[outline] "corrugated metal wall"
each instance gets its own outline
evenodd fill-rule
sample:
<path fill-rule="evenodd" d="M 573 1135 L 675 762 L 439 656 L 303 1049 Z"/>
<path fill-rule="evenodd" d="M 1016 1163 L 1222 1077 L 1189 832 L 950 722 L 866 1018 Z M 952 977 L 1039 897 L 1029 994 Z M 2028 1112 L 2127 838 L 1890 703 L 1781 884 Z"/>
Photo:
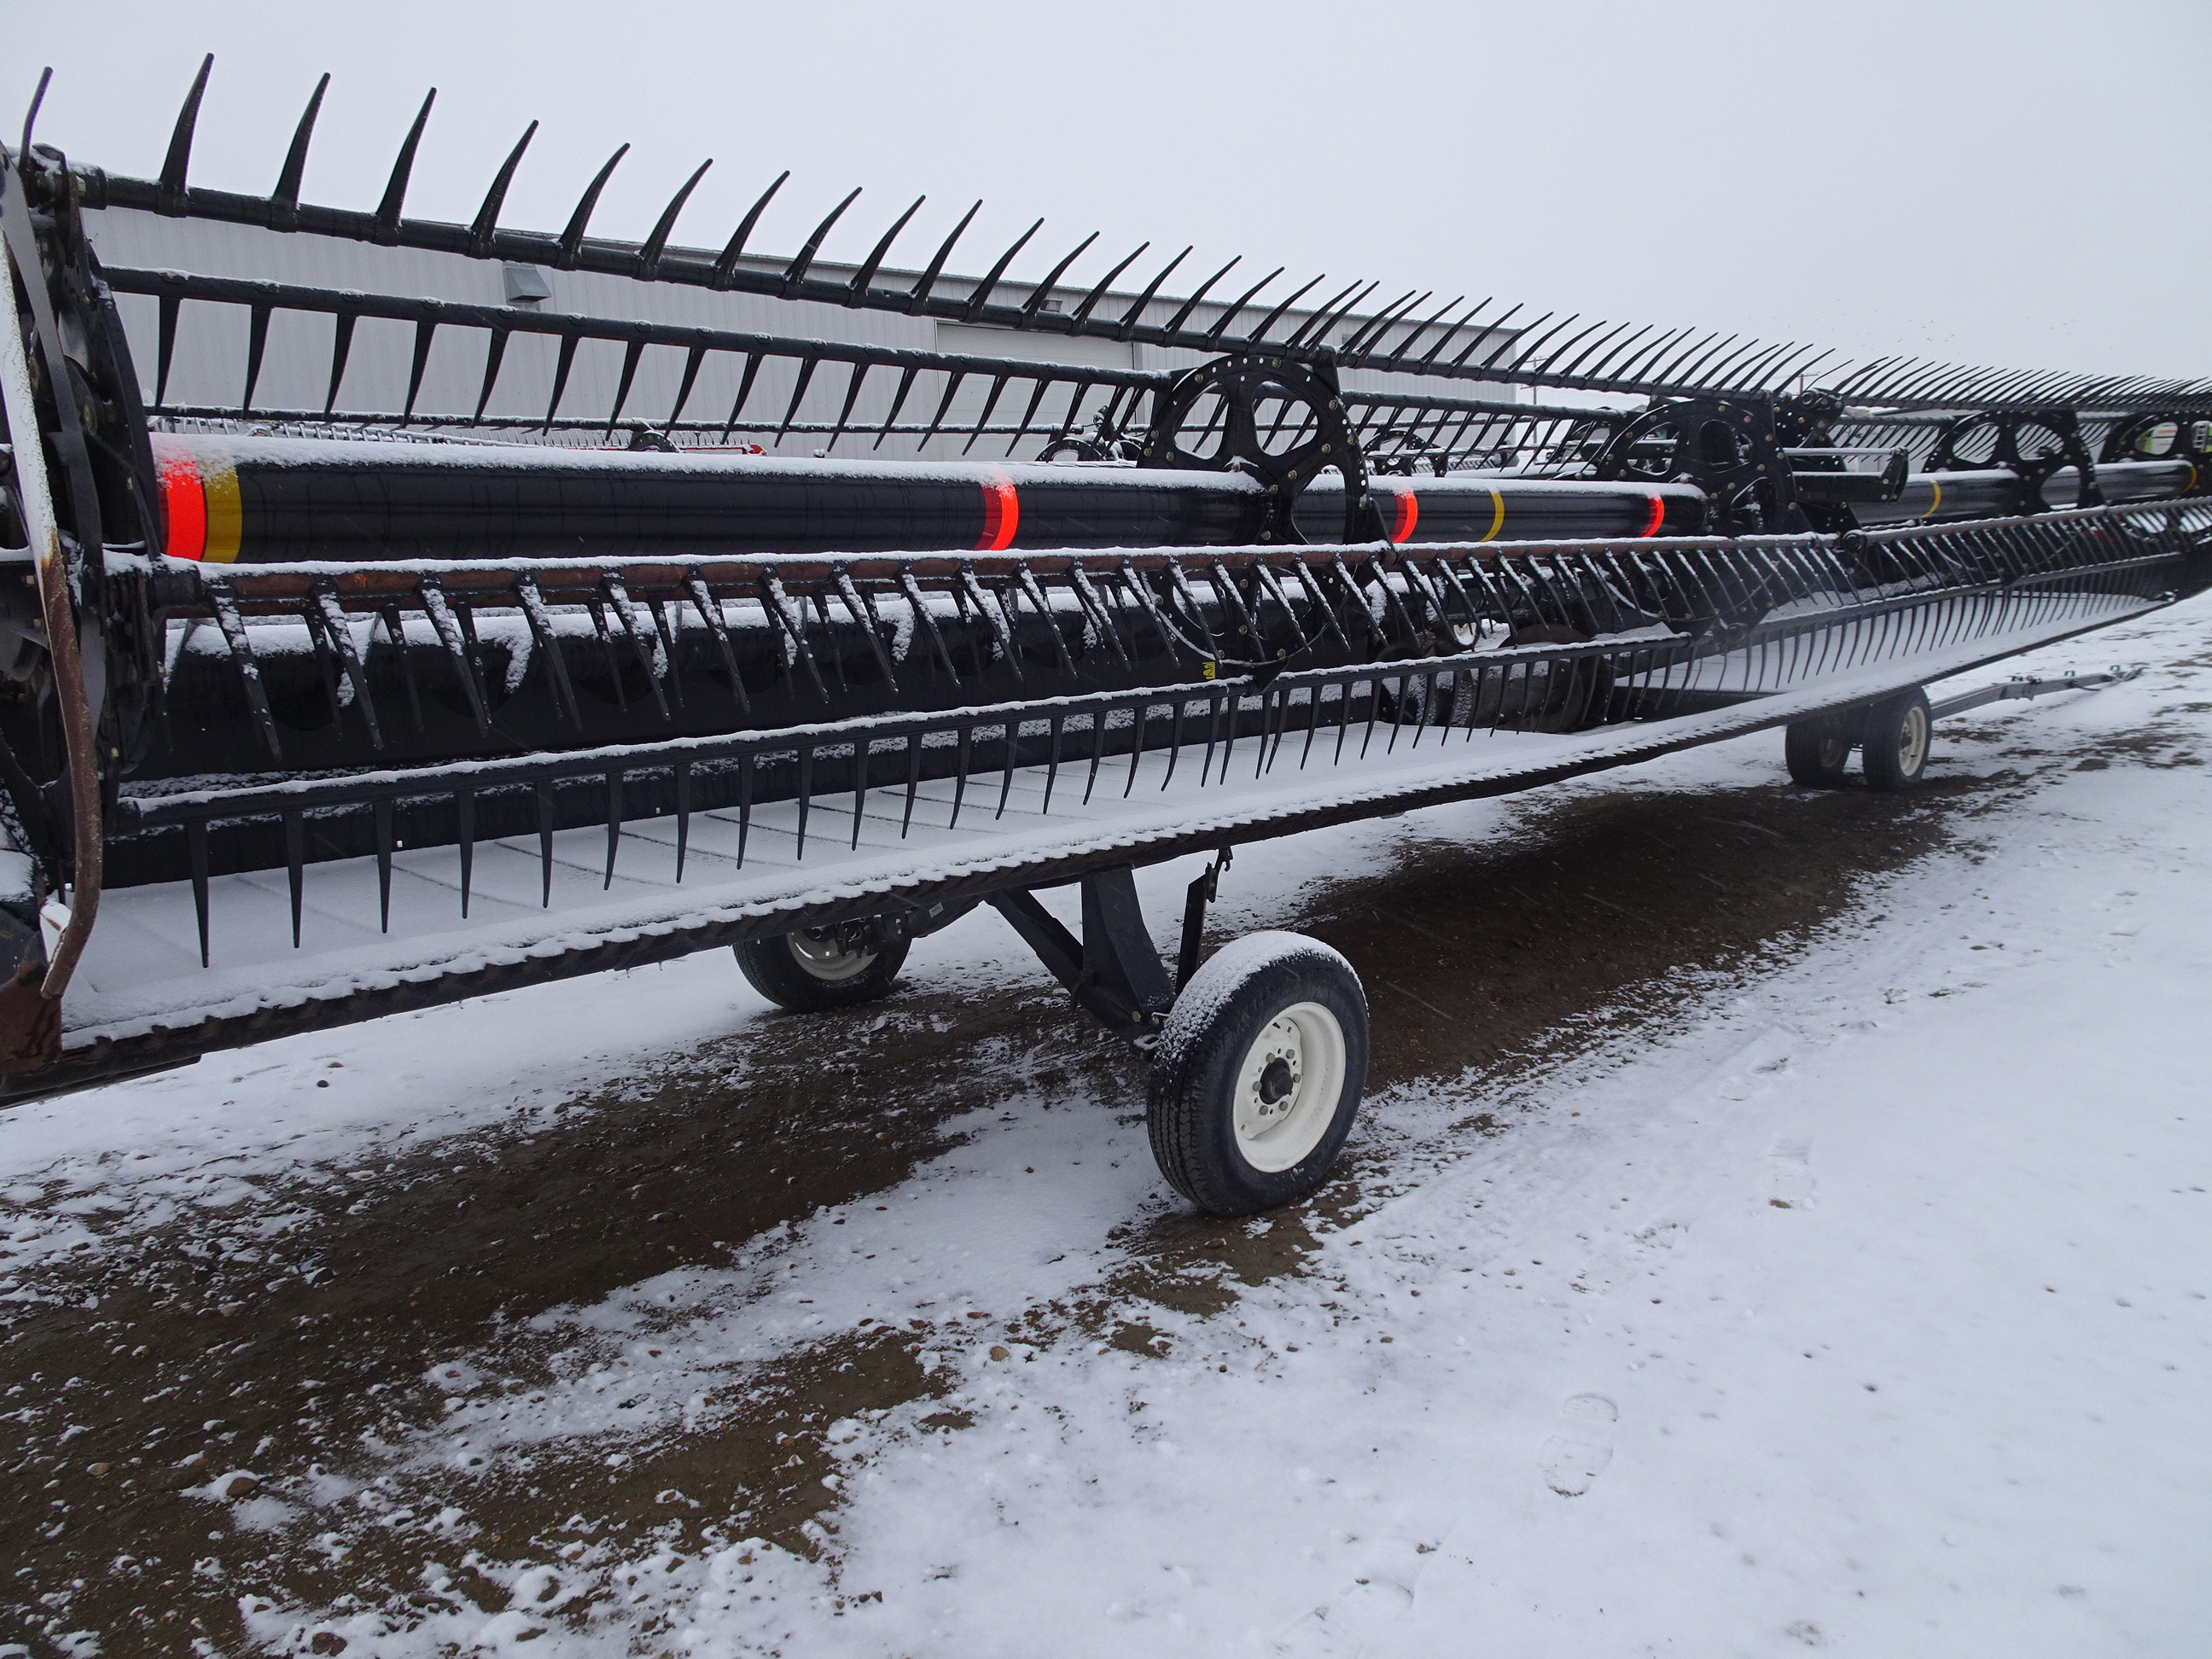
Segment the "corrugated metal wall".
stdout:
<path fill-rule="evenodd" d="M 1021 331 L 592 273 L 543 270 L 552 294 L 537 309 L 593 316 L 1124 369 L 1182 368 L 1204 356 L 1087 337 Z M 86 215 L 94 246 L 106 264 L 497 306 L 507 304 L 500 262 L 112 208 Z M 169 403 L 237 410 L 244 389 L 249 320 L 246 307 L 190 302 L 183 309 L 166 393 Z M 329 318 L 275 313 L 251 413 L 322 410 L 328 392 L 334 325 Z M 413 325 L 366 318 L 358 324 L 336 404 L 342 412 L 396 413 L 404 406 L 414 342 Z M 872 429 L 888 416 L 898 375 L 880 368 L 867 378 L 836 453 L 896 459 L 1005 456 L 1009 438 L 937 440 L 919 450 L 913 437 L 895 435 L 874 448 Z M 488 337 L 479 330 L 440 329 L 416 404 L 418 424 L 425 416 L 474 411 L 484 369 Z M 785 454 L 811 455 L 829 443 L 829 433 L 793 430 L 774 441 L 796 382 L 797 363 L 769 358 L 759 370 L 731 441 L 757 441 Z M 558 345 L 548 337 L 512 336 L 487 414 L 535 421 L 546 416 Z M 616 396 L 623 349 L 612 343 L 585 343 L 562 397 L 561 415 L 605 420 Z M 623 411 L 626 420 L 665 419 L 678 392 L 685 352 L 658 345 L 647 349 Z M 708 356 L 684 412 L 687 420 L 724 421 L 739 392 L 744 360 L 720 351 Z M 147 398 L 155 394 L 156 306 L 152 298 L 124 295 L 118 299 Z M 827 427 L 836 422 L 850 383 L 843 365 L 825 365 L 817 372 L 793 423 Z M 1504 386 L 1358 374 L 1346 382 L 1364 390 L 1510 397 Z M 1038 408 L 1020 458 L 1030 459 L 1068 416 L 1066 389 L 1052 389 Z M 918 378 L 900 421 L 927 424 L 942 400 L 947 377 L 927 372 Z M 982 413 L 991 381 L 970 376 L 947 411 L 952 425 Z M 1032 388 L 1015 383 L 993 411 L 993 423 L 1018 424 Z M 1181 305 L 1174 298 L 1152 301 L 1145 320 L 1164 324 Z M 940 290 L 956 295 L 973 289 L 972 280 L 945 279 Z M 1086 420 L 1105 400 L 1095 388 L 1079 413 Z M 1210 325 L 1220 307 L 1200 307 L 1193 326 Z M 1304 315 L 1293 312 L 1275 330 L 1290 333 Z M 1073 306 L 1086 290 L 1071 287 L 1058 303 Z M 902 274 L 885 270 L 878 283 L 891 287 Z M 816 276 L 850 275 L 823 263 Z M 781 260 L 746 263 L 779 271 Z M 605 441 L 583 432 L 567 441 Z"/>

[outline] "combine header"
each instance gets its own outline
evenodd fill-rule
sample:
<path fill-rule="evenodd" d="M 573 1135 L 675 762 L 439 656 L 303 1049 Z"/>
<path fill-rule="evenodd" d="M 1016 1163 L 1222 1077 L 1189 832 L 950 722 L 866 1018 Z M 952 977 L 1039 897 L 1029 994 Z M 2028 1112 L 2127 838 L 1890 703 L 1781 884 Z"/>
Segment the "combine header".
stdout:
<path fill-rule="evenodd" d="M 1199 961 L 1202 910 L 1231 848 L 1255 839 L 1553 781 L 1777 726 L 1799 782 L 1907 785 L 1925 761 L 1931 712 L 1920 684 L 2168 603 L 2212 580 L 2212 384 L 2008 375 L 1591 322 L 1364 286 L 1231 280 L 1238 262 L 1163 298 L 1187 253 L 1069 283 L 1087 239 L 1033 284 L 1006 278 L 1036 225 L 973 279 L 949 274 L 974 210 L 915 271 L 890 261 L 917 202 L 850 268 L 819 257 L 850 196 L 785 260 L 750 251 L 773 184 L 717 251 L 675 240 L 694 173 L 641 245 L 588 234 L 611 159 L 556 235 L 500 222 L 526 133 L 467 226 L 405 216 L 427 100 L 373 213 L 301 201 L 320 88 L 265 198 L 189 183 L 204 64 L 157 180 L 109 176 L 33 139 L 0 155 L 6 460 L 0 483 L 0 1094 L 18 1099 L 173 1066 L 261 1039 L 723 945 L 775 1001 L 826 1009 L 885 995 L 912 939 L 988 902 L 1021 933 L 1084 1010 L 1151 1056 L 1153 1146 L 1178 1188 L 1224 1214 L 1281 1202 L 1320 1182 L 1352 1123 L 1366 1063 L 1367 1010 L 1348 964 L 1310 940 L 1262 934 Z M 1137 906 L 1133 869 L 1192 853 L 1217 856 L 1191 890 L 1177 961 L 1164 963 Z M 1079 936 L 1035 896 L 1079 885 Z M 180 230 L 222 270 L 176 269 Z"/>

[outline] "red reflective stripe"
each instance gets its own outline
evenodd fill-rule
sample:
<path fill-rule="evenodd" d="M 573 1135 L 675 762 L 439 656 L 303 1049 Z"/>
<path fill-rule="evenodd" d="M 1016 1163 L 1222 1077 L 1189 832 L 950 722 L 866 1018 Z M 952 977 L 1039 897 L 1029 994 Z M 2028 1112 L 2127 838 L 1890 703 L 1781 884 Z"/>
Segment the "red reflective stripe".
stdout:
<path fill-rule="evenodd" d="M 981 534 L 975 545 L 975 551 L 994 551 L 1006 550 L 1014 539 L 1019 520 L 1018 496 L 1012 480 L 1000 475 L 982 483 L 984 524 Z"/>
<path fill-rule="evenodd" d="M 1397 494 L 1395 521 L 1389 536 L 1394 544 L 1404 544 L 1413 534 L 1419 516 L 1417 495 L 1410 489 Z"/>
<path fill-rule="evenodd" d="M 206 544 L 207 510 L 204 482 L 193 454 L 189 447 L 157 434 L 153 444 L 166 522 L 166 552 L 171 556 L 196 560 L 203 557 Z"/>
<path fill-rule="evenodd" d="M 1665 517 L 1666 501 L 1664 497 L 1656 495 L 1650 498 L 1651 508 L 1650 517 L 1638 534 L 1638 538 L 1648 538 L 1656 534 L 1661 527 Z"/>

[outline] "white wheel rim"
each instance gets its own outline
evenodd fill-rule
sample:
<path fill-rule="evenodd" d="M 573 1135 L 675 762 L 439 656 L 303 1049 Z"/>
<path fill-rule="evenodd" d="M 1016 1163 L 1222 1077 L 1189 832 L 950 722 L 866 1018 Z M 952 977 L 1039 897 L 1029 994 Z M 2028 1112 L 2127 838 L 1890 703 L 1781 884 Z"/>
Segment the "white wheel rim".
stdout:
<path fill-rule="evenodd" d="M 1900 726 L 1898 744 L 1898 756 L 1900 770 L 1907 776 L 1916 774 L 1923 764 L 1929 744 L 1929 723 L 1926 711 L 1917 704 L 1906 711 Z"/>
<path fill-rule="evenodd" d="M 872 951 L 848 951 L 838 945 L 833 931 L 821 928 L 788 935 L 787 942 L 796 963 L 811 978 L 826 982 L 842 982 L 854 978 L 864 972 L 876 961 L 878 952 Z"/>
<path fill-rule="evenodd" d="M 1342 1097 L 1347 1069 L 1346 1042 L 1340 1023 L 1332 1012 L 1318 1003 L 1303 1002 L 1280 1011 L 1261 1029 L 1238 1068 L 1232 1105 L 1234 1129 L 1238 1152 L 1254 1170 L 1272 1174 L 1291 1169 L 1310 1155 L 1328 1133 Z"/>

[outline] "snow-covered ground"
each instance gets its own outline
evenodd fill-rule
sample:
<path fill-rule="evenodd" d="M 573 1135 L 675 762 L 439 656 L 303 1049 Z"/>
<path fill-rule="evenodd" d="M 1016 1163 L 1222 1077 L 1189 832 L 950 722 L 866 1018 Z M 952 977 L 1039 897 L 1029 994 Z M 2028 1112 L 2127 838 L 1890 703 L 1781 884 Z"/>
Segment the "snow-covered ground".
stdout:
<path fill-rule="evenodd" d="M 1358 1135 L 1362 1200 L 1348 1214 L 1247 1223 L 1312 1231 L 1303 1263 L 1182 1314 L 1125 1291 L 1128 1224 L 1170 1208 L 1129 1112 L 994 1094 L 953 1147 L 900 1182 L 594 1304 L 552 1310 L 434 1370 L 446 1415 L 314 1480 L 269 1480 L 240 1524 L 333 1540 L 383 1524 L 409 1492 L 431 1607 L 312 1605 L 280 1579 L 237 1583 L 248 1628 L 285 1653 L 334 1632 L 349 1654 L 1022 1656 L 1788 1654 L 1806 1647 L 1893 1656 L 2193 1656 L 2211 1628 L 2212 1119 L 2200 1022 L 2212 955 L 2208 611 L 2202 601 L 2028 660 L 2046 671 L 2127 657 L 2153 665 L 2130 685 L 1978 714 L 1938 767 L 1992 773 L 2022 741 L 2083 755 L 1973 820 L 1971 839 L 1883 880 L 1819 938 L 1747 975 L 1684 977 L 1668 1012 L 1548 1064 L 1421 1078 L 1381 1091 Z M 0 1116 L 0 1181 L 18 1204 L 74 1188 L 97 1231 L 53 1211 L 6 1249 L 24 1270 L 71 1249 L 110 1249 L 191 1205 L 215 1206 L 520 1116 L 574 1085 L 727 1032 L 735 981 L 726 962 L 701 960 L 299 1041 Z M 803 1554 L 756 1538 L 733 1514 L 704 1551 L 598 1537 L 586 1516 L 561 1553 L 492 1542 L 471 1512 L 489 1483 L 585 1453 L 617 1469 L 639 1452 L 738 1432 L 729 1379 L 812 1344 L 890 1324 L 917 1332 L 941 1392 L 832 1425 L 830 1499 Z M 1381 842 L 1358 826 L 1241 853 L 1224 893 L 1243 926 L 1279 925 L 1304 895 L 1421 845 L 1499 833 L 1512 802 L 1413 814 Z M 988 988 L 1030 973 L 1003 927 L 983 916 L 918 947 L 908 977 Z M 1729 787 L 1777 769 L 1771 733 L 1565 789 Z M 434 1595 L 465 1565 L 514 1593 L 497 1613 Z M 499 1389 L 516 1352 L 554 1348 L 557 1382 L 520 1395 Z M 1164 923 L 1188 868 L 1146 878 Z M 1099 1338 L 1117 1322 L 1159 1333 L 1149 1351 Z"/>

